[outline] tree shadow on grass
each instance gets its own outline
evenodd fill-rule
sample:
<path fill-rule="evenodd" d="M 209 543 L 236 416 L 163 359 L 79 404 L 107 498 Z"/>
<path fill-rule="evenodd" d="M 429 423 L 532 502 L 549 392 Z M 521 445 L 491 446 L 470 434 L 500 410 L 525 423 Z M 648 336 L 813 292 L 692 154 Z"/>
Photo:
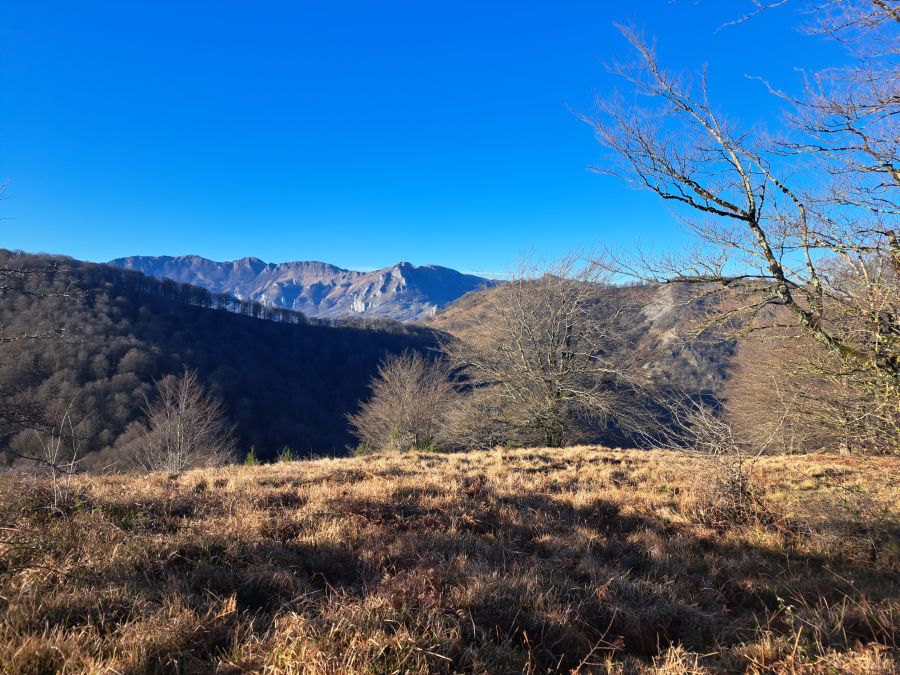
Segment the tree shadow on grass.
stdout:
<path fill-rule="evenodd" d="M 702 651 L 743 642 L 763 623 L 789 633 L 794 627 L 789 602 L 800 603 L 808 609 L 833 606 L 847 600 L 896 601 L 897 573 L 821 555 L 738 543 L 714 536 L 697 536 L 690 528 L 655 517 L 621 513 L 617 504 L 599 498 L 579 508 L 541 493 L 496 494 L 485 480 L 476 477 L 461 488 L 467 499 L 455 503 L 456 508 L 429 509 L 422 507 L 414 489 L 397 495 L 395 509 L 387 502 L 349 505 L 351 511 L 382 526 L 391 526 L 400 544 L 387 564 L 394 573 L 434 567 L 451 552 L 467 551 L 468 569 L 444 582 L 451 586 L 461 579 L 491 578 L 497 570 L 509 571 L 509 583 L 490 583 L 482 598 L 445 609 L 465 615 L 458 627 L 468 645 L 514 641 L 544 668 L 575 667 L 598 645 L 640 657 L 652 657 L 671 643 Z M 829 634 L 828 620 L 840 621 L 830 633 L 836 649 L 874 641 L 889 645 L 898 643 L 898 626 L 891 623 L 871 623 L 849 611 L 841 617 L 822 618 L 822 633 Z M 548 591 L 548 598 L 531 598 L 520 586 L 534 579 Z M 589 544 L 578 540 L 580 529 L 597 534 Z M 678 541 L 675 550 L 667 550 L 666 541 Z M 841 574 L 831 571 L 837 561 Z"/>
<path fill-rule="evenodd" d="M 266 636 L 279 613 L 312 612 L 321 622 L 331 621 L 321 604 L 328 598 L 359 605 L 376 596 L 382 601 L 385 625 L 407 624 L 417 631 L 421 617 L 435 616 L 448 628 L 446 634 L 422 637 L 441 658 L 433 663 L 436 670 L 474 669 L 475 659 L 502 652 L 507 663 L 550 671 L 575 668 L 591 655 L 613 652 L 647 659 L 674 643 L 702 653 L 748 640 L 759 624 L 790 634 L 789 622 L 818 606 L 836 606 L 847 599 L 877 604 L 897 601 L 898 577 L 894 571 L 796 550 L 745 544 L 654 515 L 623 512 L 618 504 L 598 497 L 578 506 L 545 492 L 499 493 L 486 476 L 475 475 L 450 488 L 442 485 L 399 486 L 387 495 L 336 497 L 322 506 L 328 514 L 351 521 L 359 535 L 344 542 L 306 540 L 309 518 L 277 518 L 277 514 L 303 511 L 306 501 L 278 491 L 256 504 L 268 514 L 251 541 L 201 533 L 168 539 L 179 527 L 196 528 L 218 501 L 183 505 L 145 504 L 135 511 L 98 505 L 99 511 L 124 537 L 147 536 L 145 554 L 127 563 L 101 567 L 76 583 L 80 598 L 70 597 L 67 605 L 47 603 L 38 618 L 44 626 L 69 630 L 123 620 L 143 608 L 159 608 L 175 596 L 200 618 L 193 629 L 146 650 L 146 671 L 164 670 L 172 663 L 212 664 L 242 630 Z M 862 603 L 824 621 L 822 632 L 835 648 L 850 649 L 855 642 L 896 645 L 900 638 L 897 620 L 872 621 Z M 233 597 L 233 610 L 223 613 L 216 609 Z M 798 605 L 790 614 L 785 603 Z"/>

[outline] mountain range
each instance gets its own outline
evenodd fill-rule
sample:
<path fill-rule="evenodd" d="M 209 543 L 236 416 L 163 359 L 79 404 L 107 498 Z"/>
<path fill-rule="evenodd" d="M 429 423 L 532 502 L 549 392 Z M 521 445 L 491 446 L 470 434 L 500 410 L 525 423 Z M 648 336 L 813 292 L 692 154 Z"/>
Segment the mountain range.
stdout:
<path fill-rule="evenodd" d="M 109 264 L 120 268 L 139 271 L 151 276 L 197 285 L 214 292 L 224 292 L 243 300 L 253 300 L 270 306 L 300 311 L 310 317 L 332 319 L 353 316 L 381 317 L 404 321 L 414 321 L 431 316 L 468 292 L 495 285 L 492 280 L 435 265 L 417 266 L 404 262 L 379 270 L 366 272 L 344 269 L 324 262 L 300 261 L 268 263 L 254 257 L 220 262 L 193 255 L 179 256 L 133 256 L 111 260 Z"/>

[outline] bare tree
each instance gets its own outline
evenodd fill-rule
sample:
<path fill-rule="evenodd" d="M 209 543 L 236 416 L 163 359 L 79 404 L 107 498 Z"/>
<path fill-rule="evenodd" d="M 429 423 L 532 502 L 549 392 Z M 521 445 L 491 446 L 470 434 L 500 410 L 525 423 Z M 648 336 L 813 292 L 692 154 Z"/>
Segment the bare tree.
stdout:
<path fill-rule="evenodd" d="M 22 432 L 4 449 L 12 456 L 26 461 L 35 472 L 49 478 L 52 495 L 49 506 L 53 509 L 58 509 L 68 502 L 71 491 L 71 482 L 78 469 L 78 465 L 82 459 L 79 455 L 82 440 L 76 431 L 82 422 L 74 422 L 74 407 L 76 395 L 63 404 L 63 398 L 58 398 L 55 411 L 35 413 L 18 431 Z M 19 403 L 13 408 L 22 408 Z"/>
<path fill-rule="evenodd" d="M 360 407 L 359 411 L 348 416 L 351 425 L 367 451 L 423 449 L 434 445 L 441 432 L 446 416 L 458 397 L 448 364 L 441 358 L 428 358 L 417 352 L 406 352 L 400 355 L 390 356 L 380 364 L 377 374 L 371 384 L 371 396 Z"/>
<path fill-rule="evenodd" d="M 53 507 L 57 509 L 68 501 L 71 491 L 71 482 L 81 459 L 79 455 L 80 441 L 76 431 L 78 425 L 73 423 L 72 412 L 74 397 L 61 412 L 58 421 L 45 430 L 34 429 L 33 432 L 39 444 L 40 452 L 34 459 L 46 469 L 50 477 L 53 494 Z"/>
<path fill-rule="evenodd" d="M 859 61 L 856 68 L 808 76 L 801 96 L 795 98 L 776 92 L 796 105 L 782 139 L 753 130 L 741 130 L 713 107 L 704 75 L 673 74 L 660 64 L 651 45 L 633 30 L 621 30 L 638 55 L 634 64 L 614 66 L 615 71 L 650 103 L 632 106 L 621 94 L 599 102 L 597 115 L 587 119 L 613 157 L 599 171 L 616 175 L 665 199 L 701 243 L 685 256 L 624 261 L 623 268 L 637 276 L 671 282 L 716 282 L 729 293 L 732 310 L 719 315 L 723 321 L 738 318 L 745 331 L 786 329 L 811 339 L 833 358 L 817 358 L 819 365 L 832 367 L 829 374 L 869 391 L 871 405 L 896 413 L 900 387 L 900 240 L 898 236 L 900 181 L 897 154 L 900 132 L 897 122 L 900 105 L 896 60 L 897 9 L 891 2 L 826 2 L 818 29 L 838 37 L 852 34 Z M 893 43 L 876 40 L 885 32 L 894 36 Z M 890 44 L 888 54 L 875 46 Z"/>
<path fill-rule="evenodd" d="M 476 324 L 464 340 L 449 341 L 445 347 L 455 365 L 462 367 L 476 393 L 475 407 L 460 415 L 469 429 L 491 427 L 514 431 L 518 442 L 556 447 L 583 437 L 587 429 L 605 428 L 611 424 L 630 430 L 644 422 L 636 381 L 637 355 L 626 350 L 628 307 L 612 293 L 602 267 L 589 263 L 580 266 L 573 256 L 542 270 L 524 263 L 512 278 L 486 294 L 483 309 L 475 318 Z M 492 416 L 475 425 L 472 416 Z"/>
<path fill-rule="evenodd" d="M 773 449 L 787 453 L 839 448 L 845 452 L 891 452 L 896 450 L 896 412 L 884 405 L 872 404 L 879 399 L 879 381 L 863 372 L 847 372 L 848 363 L 817 347 L 810 338 L 772 329 L 766 332 L 763 339 L 743 340 L 738 346 L 733 376 L 728 387 L 725 414 L 740 440 L 753 447 L 759 447 L 768 442 Z"/>
<path fill-rule="evenodd" d="M 519 416 L 513 414 L 508 401 L 497 395 L 496 388 L 479 384 L 463 392 L 448 409 L 440 434 L 440 443 L 449 448 L 461 450 L 485 450 L 512 443 L 520 443 L 529 439 L 524 437 Z"/>
<path fill-rule="evenodd" d="M 135 461 L 146 470 L 164 470 L 174 475 L 192 467 L 224 464 L 232 458 L 234 449 L 232 428 L 228 427 L 221 402 L 206 392 L 195 371 L 185 369 L 181 376 L 170 376 L 157 382 L 157 399 L 145 403 L 144 412 L 146 420 L 138 441 Z"/>

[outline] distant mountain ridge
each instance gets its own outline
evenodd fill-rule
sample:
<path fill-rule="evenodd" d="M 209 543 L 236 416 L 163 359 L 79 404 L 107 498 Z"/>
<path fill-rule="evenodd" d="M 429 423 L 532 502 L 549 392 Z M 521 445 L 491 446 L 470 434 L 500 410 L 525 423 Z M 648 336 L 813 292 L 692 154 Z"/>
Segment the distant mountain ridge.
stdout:
<path fill-rule="evenodd" d="M 437 265 L 415 266 L 406 262 L 371 272 L 354 271 L 317 261 L 297 261 L 278 263 L 268 263 L 254 257 L 218 262 L 194 255 L 179 256 L 132 256 L 111 260 L 109 264 L 120 268 L 139 271 L 152 276 L 198 285 L 214 292 L 225 292 L 244 300 L 254 300 L 264 304 L 299 311 L 313 318 L 339 318 L 349 316 L 381 317 L 404 321 L 412 321 L 431 316 L 468 292 L 495 285 L 495 281 Z"/>

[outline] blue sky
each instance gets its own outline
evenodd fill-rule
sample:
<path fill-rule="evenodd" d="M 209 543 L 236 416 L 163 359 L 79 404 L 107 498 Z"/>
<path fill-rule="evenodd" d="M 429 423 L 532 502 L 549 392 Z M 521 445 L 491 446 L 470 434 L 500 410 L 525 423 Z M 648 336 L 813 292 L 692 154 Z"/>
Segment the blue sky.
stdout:
<path fill-rule="evenodd" d="M 269 261 L 317 259 L 355 268 L 375 268 L 403 260 L 486 273 L 505 270 L 524 252 L 553 257 L 574 248 L 626 245 L 638 239 L 659 248 L 678 248 L 686 241 L 672 217 L 653 196 L 586 170 L 603 157 L 589 130 L 567 108 L 590 111 L 593 96 L 616 86 L 601 64 L 629 55 L 612 23 L 630 24 L 657 38 L 661 59 L 680 68 L 709 64 L 711 90 L 723 110 L 746 123 L 778 124 L 778 107 L 748 75 L 763 74 L 784 87 L 797 82 L 795 68 L 835 63 L 834 47 L 820 39 L 799 34 L 799 4 L 768 12 L 752 21 L 716 32 L 717 26 L 752 9 L 750 1 L 687 0 L 401 1 L 299 0 L 294 2 L 102 1 L 5 0 L 0 35 L 0 180 L 10 180 L 0 211 L 0 246 L 101 261 L 120 256 L 195 253 L 219 260 L 253 255 Z"/>

